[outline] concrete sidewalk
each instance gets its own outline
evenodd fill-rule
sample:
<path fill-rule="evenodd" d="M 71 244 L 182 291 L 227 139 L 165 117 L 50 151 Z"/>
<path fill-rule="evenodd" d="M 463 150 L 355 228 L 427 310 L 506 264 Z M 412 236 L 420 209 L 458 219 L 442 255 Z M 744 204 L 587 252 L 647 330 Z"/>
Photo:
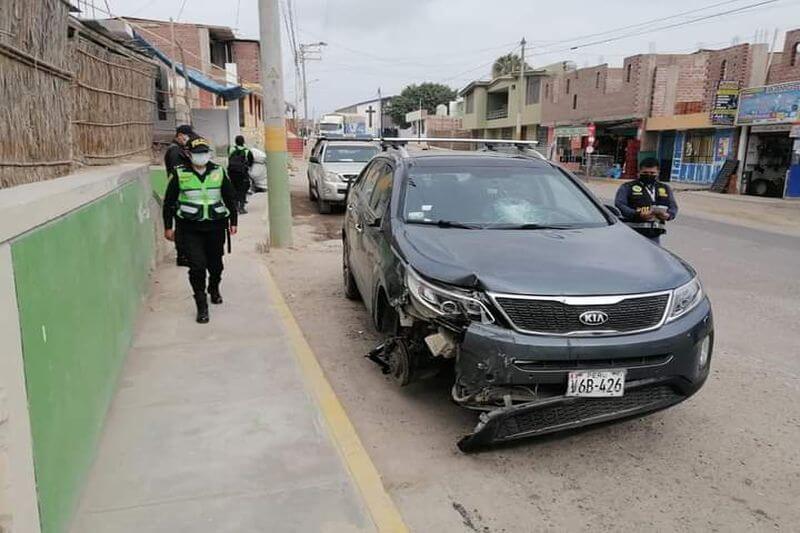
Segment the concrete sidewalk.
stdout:
<path fill-rule="evenodd" d="M 242 216 L 241 238 L 235 238 L 233 255 L 227 256 L 222 288 L 225 304 L 211 307 L 211 324 L 196 325 L 185 269 L 169 264 L 159 268 L 105 425 L 103 437 L 73 526 L 72 533 L 335 532 L 388 530 L 403 531 L 404 527 L 359 441 L 266 270 L 263 257 L 254 250 L 263 227 L 260 213 Z"/>

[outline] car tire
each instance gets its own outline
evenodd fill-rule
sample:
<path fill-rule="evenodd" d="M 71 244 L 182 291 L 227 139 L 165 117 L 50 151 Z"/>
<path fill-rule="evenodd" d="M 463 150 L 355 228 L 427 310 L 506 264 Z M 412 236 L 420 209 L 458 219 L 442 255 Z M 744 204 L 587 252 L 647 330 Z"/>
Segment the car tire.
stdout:
<path fill-rule="evenodd" d="M 314 189 L 310 180 L 309 178 L 308 185 L 308 195 L 309 201 L 314 202 L 316 199 L 315 192 L 314 194 Z"/>
<path fill-rule="evenodd" d="M 342 268 L 343 274 L 343 284 L 345 297 L 350 300 L 359 300 L 361 297 L 351 270 L 349 263 L 349 253 L 347 250 L 347 243 L 345 239 L 343 242 L 343 264 Z"/>
<path fill-rule="evenodd" d="M 321 214 L 330 214 L 332 211 L 332 207 L 330 203 L 324 200 L 317 196 L 317 202 L 318 212 Z"/>
<path fill-rule="evenodd" d="M 766 196 L 770 191 L 770 187 L 769 183 L 765 180 L 759 179 L 750 184 L 749 191 L 752 195 L 759 196 Z"/>

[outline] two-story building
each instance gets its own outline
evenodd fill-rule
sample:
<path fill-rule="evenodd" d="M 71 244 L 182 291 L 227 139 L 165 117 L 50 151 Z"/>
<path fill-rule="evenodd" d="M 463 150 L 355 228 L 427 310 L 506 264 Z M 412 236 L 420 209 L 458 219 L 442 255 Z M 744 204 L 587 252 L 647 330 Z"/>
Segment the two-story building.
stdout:
<path fill-rule="evenodd" d="M 557 66 L 527 71 L 524 76 L 524 88 L 519 88 L 520 80 L 518 75 L 510 75 L 500 76 L 488 81 L 481 80 L 473 81 L 458 93 L 463 99 L 463 107 L 462 128 L 471 131 L 472 137 L 483 138 L 513 138 L 517 122 L 517 112 L 520 107 L 521 100 L 519 91 L 524 90 L 521 115 L 522 123 L 522 138 L 528 140 L 539 140 L 541 144 L 546 144 L 546 136 L 542 136 L 542 132 L 539 126 L 541 122 L 542 92 L 544 81 L 552 70 L 562 67 Z"/>

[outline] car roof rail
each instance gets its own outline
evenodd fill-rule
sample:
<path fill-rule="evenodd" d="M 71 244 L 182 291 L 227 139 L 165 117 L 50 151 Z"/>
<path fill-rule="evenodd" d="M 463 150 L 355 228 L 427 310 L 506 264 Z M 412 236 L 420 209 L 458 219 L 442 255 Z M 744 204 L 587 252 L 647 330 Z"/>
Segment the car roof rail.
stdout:
<path fill-rule="evenodd" d="M 375 139 L 381 142 L 381 145 L 384 151 L 388 148 L 397 148 L 401 146 L 405 149 L 405 146 L 409 143 L 418 143 L 443 142 L 473 144 L 477 144 L 482 146 L 483 150 L 490 151 L 497 151 L 495 147 L 502 146 L 513 146 L 524 155 L 532 155 L 537 158 L 547 160 L 542 154 L 532 149 L 540 143 L 538 141 L 528 140 L 491 139 L 483 138 L 448 138 L 426 137 L 417 138 L 415 137 L 381 137 Z"/>
<path fill-rule="evenodd" d="M 318 141 L 324 140 L 330 142 L 344 142 L 361 141 L 372 142 L 376 140 L 373 136 L 369 135 L 355 134 L 334 134 L 332 135 L 320 135 L 316 137 Z"/>

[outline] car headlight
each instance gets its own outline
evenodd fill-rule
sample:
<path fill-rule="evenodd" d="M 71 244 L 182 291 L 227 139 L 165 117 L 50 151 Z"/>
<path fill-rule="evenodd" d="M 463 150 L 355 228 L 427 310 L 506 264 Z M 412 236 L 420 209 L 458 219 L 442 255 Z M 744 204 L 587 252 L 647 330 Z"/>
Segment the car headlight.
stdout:
<path fill-rule="evenodd" d="M 466 316 L 473 320 L 488 324 L 496 322 L 489 310 L 474 294 L 441 287 L 425 280 L 410 268 L 406 268 L 406 284 L 411 295 L 414 299 L 427 309 L 440 316 Z"/>
<path fill-rule="evenodd" d="M 673 291 L 672 303 L 668 319 L 668 321 L 676 319 L 685 314 L 698 305 L 702 299 L 703 292 L 700 280 L 696 277 L 689 282 Z"/>
<path fill-rule="evenodd" d="M 335 172 L 331 171 L 326 171 L 325 173 L 325 177 L 326 181 L 337 182 L 343 181 L 341 175 Z"/>

